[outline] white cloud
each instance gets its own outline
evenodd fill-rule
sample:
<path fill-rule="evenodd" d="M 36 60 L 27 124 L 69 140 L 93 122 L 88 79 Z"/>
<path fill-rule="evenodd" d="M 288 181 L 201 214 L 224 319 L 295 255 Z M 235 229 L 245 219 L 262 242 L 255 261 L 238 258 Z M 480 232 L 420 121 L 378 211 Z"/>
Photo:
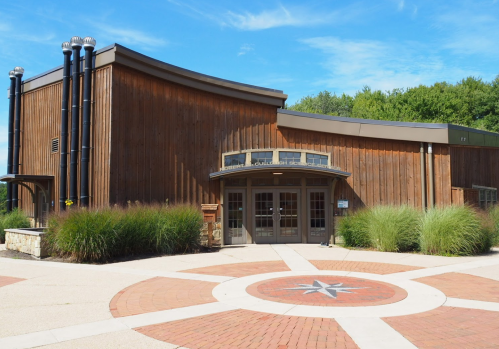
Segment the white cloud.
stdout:
<path fill-rule="evenodd" d="M 452 10 L 435 17 L 435 27 L 439 29 L 441 33 L 442 43 L 443 48 L 450 50 L 456 54 L 468 55 L 471 54 L 484 54 L 496 56 L 499 55 L 499 38 L 496 33 L 499 32 L 499 19 L 495 16 L 491 14 L 484 14 L 488 9 L 480 8 L 471 7 L 458 10 Z"/>
<path fill-rule="evenodd" d="M 400 0 L 402 1 L 399 1 L 398 6 L 398 10 L 401 11 L 404 9 L 405 5 L 405 1 L 404 0 Z"/>
<path fill-rule="evenodd" d="M 252 44 L 243 44 L 240 48 L 239 53 L 238 51 L 238 56 L 241 56 L 246 54 L 254 50 L 254 45 Z"/>
<path fill-rule="evenodd" d="M 475 71 L 466 71 L 462 69 L 446 66 L 439 56 L 430 54 L 424 55 L 419 52 L 428 52 L 422 46 L 414 42 L 401 44 L 395 43 L 387 43 L 371 40 L 344 40 L 334 37 L 316 37 L 300 41 L 312 48 L 322 51 L 326 58 L 322 64 L 329 74 L 315 83 L 332 90 L 353 94 L 365 86 L 384 91 L 391 90 L 395 88 L 403 88 L 417 86 L 421 84 L 429 85 L 442 80 L 454 82 L 463 77 L 473 75 L 480 75 Z"/>
<path fill-rule="evenodd" d="M 271 10 L 265 10 L 259 13 L 252 13 L 248 12 L 240 13 L 229 11 L 225 17 L 227 25 L 243 30 L 260 30 L 286 26 L 309 26 L 324 23 L 330 21 L 331 15 L 323 13 L 319 14 L 311 14 L 301 9 L 289 9 L 281 5 L 279 8 Z"/>
<path fill-rule="evenodd" d="M 122 43 L 126 45 L 137 45 L 143 48 L 152 48 L 160 46 L 164 46 L 168 43 L 166 40 L 149 35 L 141 31 L 105 25 L 100 24 L 96 27 L 102 32 L 98 33 L 102 36 L 101 37 L 108 40 L 112 42 L 117 42 Z"/>

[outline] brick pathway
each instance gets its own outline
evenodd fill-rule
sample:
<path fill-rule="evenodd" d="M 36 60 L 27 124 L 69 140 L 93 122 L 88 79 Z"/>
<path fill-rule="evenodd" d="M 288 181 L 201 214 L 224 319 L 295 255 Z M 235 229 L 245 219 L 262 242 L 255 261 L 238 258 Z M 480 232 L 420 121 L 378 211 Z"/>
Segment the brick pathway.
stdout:
<path fill-rule="evenodd" d="M 336 321 L 331 319 L 296 317 L 269 314 L 244 310 L 237 310 L 228 312 L 161 324 L 137 328 L 139 332 L 156 339 L 192 349 L 226 349 L 241 348 L 278 349 L 334 348 L 358 348 L 345 331 L 340 327 Z"/>
<path fill-rule="evenodd" d="M 449 349 L 482 348 L 499 348 L 499 312 L 494 312 L 482 310 L 469 309 L 446 307 L 441 307 L 428 312 L 414 315 L 387 318 L 383 319 L 388 324 L 412 342 L 416 346 L 421 349 L 438 349 L 442 348 Z"/>
<path fill-rule="evenodd" d="M 320 270 L 335 270 L 348 271 L 369 273 L 382 275 L 400 272 L 422 269 L 423 268 L 418 267 L 394 264 L 380 263 L 369 262 L 347 261 L 321 260 L 311 260 L 310 262 L 316 267 Z"/>
<path fill-rule="evenodd" d="M 27 279 L 19 278 L 4 276 L 0 276 L 0 287 L 6 286 L 9 285 L 26 280 Z"/>
<path fill-rule="evenodd" d="M 471 275 L 459 273 L 447 273 L 445 274 L 421 278 L 414 280 L 441 290 L 446 296 L 456 298 L 493 302 L 499 302 L 499 282 L 489 279 Z"/>
<path fill-rule="evenodd" d="M 230 264 L 184 270 L 181 272 L 225 276 L 242 277 L 252 275 L 274 272 L 289 271 L 289 267 L 282 261 L 269 261 L 265 262 L 258 262 Z"/>
<path fill-rule="evenodd" d="M 134 315 L 157 311 L 215 302 L 216 300 L 212 295 L 212 290 L 218 284 L 210 282 L 178 279 L 160 277 L 156 277 L 135 284 L 119 292 L 110 302 L 110 309 L 113 316 L 118 317 Z"/>
<path fill-rule="evenodd" d="M 300 276 L 298 277 L 289 277 L 263 281 L 249 286 L 246 290 L 248 293 L 256 297 L 276 302 L 304 305 L 323 306 L 369 306 L 387 304 L 397 302 L 407 297 L 407 292 L 396 286 L 381 282 L 357 278 L 333 276 L 314 276 L 306 277 Z M 300 287 L 300 284 L 313 284 L 315 280 L 330 284 L 337 284 L 342 283 L 344 287 L 358 287 L 359 289 L 349 290 L 353 293 L 337 293 L 337 298 L 332 298 L 319 292 L 306 294 L 304 290 L 291 290 L 290 288 Z"/>

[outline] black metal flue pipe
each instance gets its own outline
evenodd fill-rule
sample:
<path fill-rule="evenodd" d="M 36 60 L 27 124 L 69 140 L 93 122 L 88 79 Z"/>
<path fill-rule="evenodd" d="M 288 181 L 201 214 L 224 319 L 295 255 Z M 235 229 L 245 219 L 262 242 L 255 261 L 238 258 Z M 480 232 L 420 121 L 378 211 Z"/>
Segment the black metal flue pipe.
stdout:
<path fill-rule="evenodd" d="M 15 93 L 15 126 L 14 155 L 12 171 L 12 174 L 19 174 L 19 170 L 20 146 L 20 129 L 21 107 L 21 91 L 22 77 L 24 73 L 24 69 L 21 67 L 16 67 L 14 70 L 16 80 Z M 18 208 L 19 203 L 18 192 L 18 184 L 12 184 L 12 208 L 14 209 Z"/>
<path fill-rule="evenodd" d="M 59 204 L 60 210 L 66 210 L 67 190 L 67 178 L 68 136 L 69 92 L 70 87 L 71 61 L 72 48 L 70 42 L 65 42 L 62 44 L 63 56 L 64 54 L 63 73 L 62 107 L 61 118 L 61 129 L 60 152 L 60 176 L 59 191 L 60 195 L 59 200 Z"/>
<path fill-rule="evenodd" d="M 13 156 L 14 134 L 14 124 L 15 102 L 15 95 L 16 79 L 14 70 L 9 72 L 10 83 L 9 96 L 8 133 L 8 153 L 7 170 L 7 174 L 12 174 L 13 166 Z M 7 183 L 7 212 L 12 212 L 12 183 Z"/>
<path fill-rule="evenodd" d="M 76 36 L 71 38 L 71 44 L 73 51 L 73 62 L 72 95 L 72 106 L 71 129 L 71 143 L 70 166 L 70 199 L 73 204 L 77 205 L 78 195 L 77 181 L 78 159 L 79 137 L 79 127 L 80 119 L 79 121 L 80 83 L 80 53 L 83 42 L 81 37 Z"/>
<path fill-rule="evenodd" d="M 93 63 L 93 52 L 96 42 L 94 38 L 90 37 L 85 37 L 83 43 L 85 54 L 84 88 L 83 103 L 83 111 L 82 115 L 83 121 L 82 140 L 81 163 L 80 186 L 80 205 L 86 208 L 89 204 L 89 168 L 90 146 L 90 136 L 91 114 L 91 92 Z"/>

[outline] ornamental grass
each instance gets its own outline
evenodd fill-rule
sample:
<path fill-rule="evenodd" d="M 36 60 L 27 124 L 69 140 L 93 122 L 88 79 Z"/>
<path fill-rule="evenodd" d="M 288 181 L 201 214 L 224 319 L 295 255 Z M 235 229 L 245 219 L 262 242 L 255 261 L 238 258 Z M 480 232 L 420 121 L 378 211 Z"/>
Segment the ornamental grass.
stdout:
<path fill-rule="evenodd" d="M 499 207 L 494 207 L 488 212 L 480 211 L 468 206 L 452 206 L 428 209 L 424 214 L 415 209 L 407 206 L 376 206 L 362 209 L 349 216 L 343 217 L 338 228 L 339 233 L 347 247 L 368 247 L 387 252 L 420 251 L 425 254 L 430 254 L 452 256 L 475 255 L 481 253 L 488 252 L 492 246 L 499 244 Z"/>
<path fill-rule="evenodd" d="M 442 208 L 432 208 L 427 211 L 420 223 L 420 241 L 421 251 L 426 254 L 449 255 L 472 255 L 488 251 L 492 245 L 493 233 L 488 226 L 487 219 L 481 219 L 478 213 L 472 208 L 468 206 L 450 206 Z"/>
<path fill-rule="evenodd" d="M 30 222 L 28 218 L 22 210 L 15 209 L 11 212 L 0 216 L 0 243 L 5 243 L 5 233 L 4 229 L 29 228 L 31 227 Z"/>
<path fill-rule="evenodd" d="M 77 262 L 104 262 L 115 257 L 139 254 L 169 254 L 190 252 L 199 247 L 200 230 L 202 225 L 202 214 L 198 208 L 188 205 L 147 205 L 135 204 L 125 208 L 118 207 L 94 209 L 84 209 L 72 208 L 60 214 L 55 214 L 50 217 L 47 232 L 49 249 L 53 255 L 68 257 Z"/>

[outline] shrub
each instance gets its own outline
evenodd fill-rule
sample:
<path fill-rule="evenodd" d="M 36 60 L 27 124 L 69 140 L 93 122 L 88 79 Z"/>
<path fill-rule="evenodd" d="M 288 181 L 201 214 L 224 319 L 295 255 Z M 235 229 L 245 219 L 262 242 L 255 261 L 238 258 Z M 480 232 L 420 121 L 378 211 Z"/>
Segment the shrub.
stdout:
<path fill-rule="evenodd" d="M 198 246 L 202 221 L 202 213 L 193 206 L 185 205 L 169 206 L 136 204 L 125 208 L 109 208 L 89 210 L 85 209 L 72 209 L 67 212 L 52 216 L 49 221 L 47 239 L 49 248 L 55 255 L 68 256 L 77 261 L 104 261 L 113 257 L 141 253 L 165 253 L 169 254 L 190 251 Z"/>
<path fill-rule="evenodd" d="M 427 254 L 450 255 L 471 255 L 486 251 L 491 247 L 493 233 L 488 229 L 483 227 L 480 219 L 477 213 L 471 208 L 467 206 L 449 206 L 444 208 L 433 208 L 428 210 L 421 221 L 420 226 L 420 244 L 422 252 Z"/>
<path fill-rule="evenodd" d="M 398 207 L 392 206 L 377 206 L 370 209 L 370 218 L 367 230 L 372 244 L 378 250 L 388 252 L 399 252 L 417 250 L 419 237 L 418 226 L 420 215 L 415 209 L 407 206 L 402 206 Z"/>
<path fill-rule="evenodd" d="M 99 209 L 95 210 L 79 209 L 72 209 L 58 216 L 54 215 L 49 221 L 47 242 L 51 251 L 62 256 L 68 256 L 77 261 L 91 261 L 104 260 L 114 255 L 118 241 L 118 235 L 116 229 L 118 221 L 115 212 L 110 209 Z"/>
<path fill-rule="evenodd" d="M 15 209 L 15 210 L 0 217 L 0 243 L 5 243 L 5 233 L 4 229 L 27 228 L 31 228 L 30 222 L 28 218 L 23 211 Z"/>
<path fill-rule="evenodd" d="M 490 209 L 489 214 L 492 226 L 492 246 L 499 246 L 499 205 L 495 205 Z"/>
<path fill-rule="evenodd" d="M 370 222 L 371 216 L 371 212 L 367 209 L 358 210 L 358 211 L 351 215 L 342 217 L 342 218 L 339 224 L 338 231 L 344 242 L 345 246 L 350 247 L 370 247 L 372 246 L 368 231 L 368 227 Z"/>

